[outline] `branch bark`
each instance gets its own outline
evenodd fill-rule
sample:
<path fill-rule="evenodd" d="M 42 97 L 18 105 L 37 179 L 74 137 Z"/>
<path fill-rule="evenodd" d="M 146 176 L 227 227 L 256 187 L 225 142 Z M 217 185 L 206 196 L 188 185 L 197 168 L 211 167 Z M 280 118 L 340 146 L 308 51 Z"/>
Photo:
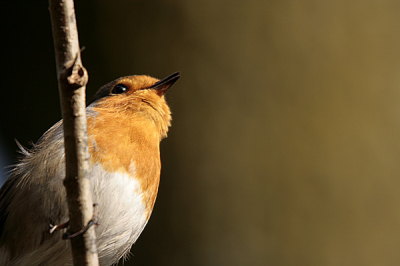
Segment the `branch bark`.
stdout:
<path fill-rule="evenodd" d="M 63 121 L 66 173 L 64 184 L 66 188 L 68 204 L 70 231 L 73 233 L 84 229 L 93 216 L 93 205 L 90 187 L 90 183 L 87 177 L 88 169 L 88 158 L 85 93 L 88 76 L 86 69 L 82 66 L 77 30 L 75 13 L 73 0 L 49 0 L 56 60 L 58 80 Z M 74 265 L 98 265 L 98 259 L 94 227 L 92 226 L 86 232 L 71 239 L 71 245 Z"/>

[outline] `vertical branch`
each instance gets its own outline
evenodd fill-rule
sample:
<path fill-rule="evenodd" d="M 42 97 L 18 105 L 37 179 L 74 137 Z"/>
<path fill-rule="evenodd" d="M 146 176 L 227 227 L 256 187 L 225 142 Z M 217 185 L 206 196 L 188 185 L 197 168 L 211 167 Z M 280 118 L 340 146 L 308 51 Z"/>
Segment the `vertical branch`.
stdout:
<path fill-rule="evenodd" d="M 90 183 L 87 177 L 88 167 L 88 153 L 87 140 L 85 91 L 88 78 L 87 72 L 83 66 L 81 60 L 74 6 L 73 0 L 49 0 L 55 50 L 59 88 L 62 112 L 64 132 L 65 148 L 66 177 L 64 182 L 67 192 L 69 216 L 70 220 L 70 231 L 73 233 L 82 230 L 92 218 L 93 214 L 93 204 L 90 189 Z M 98 265 L 98 258 L 97 254 L 94 227 L 90 227 L 86 232 L 71 239 L 71 243 L 74 265 Z"/>

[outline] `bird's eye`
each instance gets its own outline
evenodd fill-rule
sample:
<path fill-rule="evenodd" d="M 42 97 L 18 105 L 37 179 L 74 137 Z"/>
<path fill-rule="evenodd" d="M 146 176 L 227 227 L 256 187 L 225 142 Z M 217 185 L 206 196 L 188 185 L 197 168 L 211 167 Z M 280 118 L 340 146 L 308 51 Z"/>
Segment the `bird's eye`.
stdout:
<path fill-rule="evenodd" d="M 112 91 L 112 94 L 121 94 L 127 92 L 128 90 L 127 86 L 126 86 L 122 84 L 118 84 L 115 86 L 114 87 Z"/>

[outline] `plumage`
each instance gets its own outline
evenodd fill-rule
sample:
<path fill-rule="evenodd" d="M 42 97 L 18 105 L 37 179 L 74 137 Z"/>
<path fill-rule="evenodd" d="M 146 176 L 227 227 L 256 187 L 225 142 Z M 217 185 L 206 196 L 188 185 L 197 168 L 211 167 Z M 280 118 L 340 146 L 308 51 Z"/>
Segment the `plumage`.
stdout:
<path fill-rule="evenodd" d="M 159 145 L 160 140 L 166 137 L 171 118 L 169 107 L 164 100 L 164 93 L 180 77 L 178 72 L 160 81 L 148 76 L 131 76 L 118 79 L 100 88 L 86 110 L 89 151 L 89 176 L 91 183 L 93 201 L 98 203 L 99 219 L 100 225 L 95 227 L 100 265 L 111 265 L 127 254 L 147 223 L 153 208 L 158 190 L 161 167 Z M 9 178 L 0 190 L 0 265 L 72 265 L 68 241 L 62 240 L 62 230 L 49 234 L 50 225 L 62 224 L 68 220 L 68 213 L 65 190 L 63 184 L 65 173 L 62 120 L 47 131 L 29 151 L 23 150 L 23 157 L 17 165 Z"/>

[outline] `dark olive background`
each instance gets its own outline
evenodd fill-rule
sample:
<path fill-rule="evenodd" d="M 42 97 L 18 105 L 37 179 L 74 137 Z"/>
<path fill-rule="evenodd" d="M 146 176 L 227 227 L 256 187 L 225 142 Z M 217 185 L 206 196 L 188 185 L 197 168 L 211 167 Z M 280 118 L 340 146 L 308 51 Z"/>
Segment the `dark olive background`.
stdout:
<path fill-rule="evenodd" d="M 125 265 L 237 265 L 317 266 L 324 265 L 398 265 L 400 238 L 400 2 L 390 0 L 368 1 L 283 1 L 261 0 L 237 1 L 210 0 L 200 1 L 90 1 L 76 2 L 77 17 L 81 46 L 87 47 L 81 57 L 89 72 L 88 97 L 92 96 L 100 86 L 118 77 L 133 74 L 147 74 L 160 78 L 181 70 L 182 77 L 169 92 L 167 97 L 173 111 L 173 124 L 168 137 L 161 145 L 163 166 L 159 196 L 150 222 L 132 250 L 133 256 Z M 1 124 L 2 152 L 9 156 L 9 164 L 16 161 L 14 137 L 26 146 L 38 139 L 45 130 L 60 119 L 59 105 L 50 19 L 46 1 L 9 1 L 3 5 L 2 19 Z"/>

